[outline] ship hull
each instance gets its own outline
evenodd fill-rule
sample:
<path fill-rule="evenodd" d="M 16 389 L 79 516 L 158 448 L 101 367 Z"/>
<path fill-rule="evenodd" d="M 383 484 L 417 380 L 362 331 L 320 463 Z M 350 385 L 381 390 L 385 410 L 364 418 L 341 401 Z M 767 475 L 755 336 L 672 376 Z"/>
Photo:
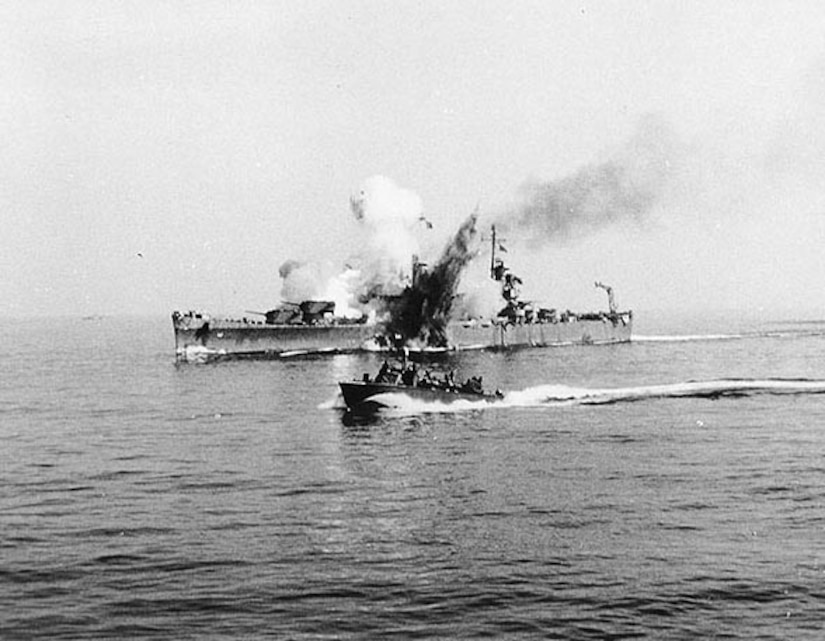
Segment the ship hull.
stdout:
<path fill-rule="evenodd" d="M 227 358 L 278 358 L 292 355 L 334 353 L 344 353 L 368 350 L 375 339 L 375 327 L 363 324 L 345 324 L 311 325 L 294 324 L 274 325 L 242 320 L 214 319 L 198 314 L 189 313 L 184 315 L 175 312 L 173 316 L 177 360 L 182 361 L 217 360 Z"/>
<path fill-rule="evenodd" d="M 592 345 L 630 342 L 632 333 L 632 318 L 627 314 L 616 317 L 588 320 L 573 320 L 565 322 L 528 323 L 520 324 L 502 324 L 494 323 L 482 324 L 456 323 L 449 325 L 449 343 L 457 349 L 500 349 L 524 347 L 545 347 L 583 344 Z"/>
<path fill-rule="evenodd" d="M 177 312 L 172 315 L 176 346 L 176 356 L 179 361 L 206 361 L 245 358 L 281 358 L 309 355 L 389 350 L 389 342 L 381 337 L 378 326 L 363 324 L 289 325 L 275 325 L 243 320 L 212 319 L 204 315 L 193 313 L 181 314 Z M 448 345 L 444 350 L 498 349 L 620 343 L 630 341 L 632 332 L 632 313 L 627 312 L 595 319 L 574 319 L 568 321 L 514 324 L 497 322 L 453 322 L 448 327 Z"/>

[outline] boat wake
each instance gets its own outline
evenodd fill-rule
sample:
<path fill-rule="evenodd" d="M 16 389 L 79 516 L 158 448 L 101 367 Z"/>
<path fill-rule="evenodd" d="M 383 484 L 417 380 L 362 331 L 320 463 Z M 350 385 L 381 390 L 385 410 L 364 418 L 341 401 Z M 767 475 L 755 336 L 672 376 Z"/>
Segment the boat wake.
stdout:
<path fill-rule="evenodd" d="M 825 394 L 825 380 L 772 378 L 768 379 L 724 379 L 616 388 L 584 388 L 553 384 L 546 384 L 506 393 L 503 398 L 495 400 L 457 400 L 447 403 L 410 397 L 402 392 L 381 394 L 371 398 L 380 411 L 396 414 L 451 413 L 495 409 L 556 407 L 601 405 L 662 399 L 682 399 L 686 398 L 705 399 L 738 398 L 766 395 L 802 395 Z M 321 406 L 326 409 L 346 409 L 340 397 L 335 401 L 328 401 Z"/>
<path fill-rule="evenodd" d="M 707 341 L 731 341 L 747 339 L 775 338 L 780 339 L 790 339 L 825 335 L 825 331 L 818 329 L 799 329 L 721 334 L 651 335 L 633 335 L 632 339 L 633 343 L 642 343 L 646 342 L 655 343 L 698 342 Z"/>
<path fill-rule="evenodd" d="M 633 343 L 650 342 L 663 342 L 667 343 L 674 342 L 716 341 L 723 340 L 734 340 L 746 338 L 747 334 L 697 334 L 695 335 L 634 335 L 632 339 Z"/>
<path fill-rule="evenodd" d="M 509 393 L 505 396 L 504 403 L 513 407 L 530 407 L 554 405 L 591 405 L 673 398 L 696 398 L 713 399 L 747 397 L 761 395 L 825 394 L 825 380 L 799 379 L 780 379 L 723 379 L 619 388 L 579 388 L 556 385 L 543 385 Z"/>

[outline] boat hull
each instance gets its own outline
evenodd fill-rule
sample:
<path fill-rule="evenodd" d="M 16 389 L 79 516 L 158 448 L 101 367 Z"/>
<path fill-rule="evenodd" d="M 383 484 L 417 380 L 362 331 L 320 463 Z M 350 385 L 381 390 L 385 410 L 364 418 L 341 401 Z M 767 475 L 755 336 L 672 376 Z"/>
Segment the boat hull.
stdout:
<path fill-rule="evenodd" d="M 337 323 L 312 325 L 296 324 L 275 325 L 247 320 L 218 319 L 192 312 L 185 314 L 176 312 L 172 315 L 177 359 L 181 361 L 204 361 L 237 358 L 281 358 L 295 356 L 388 350 L 389 342 L 381 337 L 378 326 L 359 323 Z M 633 315 L 628 312 L 594 319 L 576 319 L 567 321 L 511 324 L 491 321 L 453 322 L 448 327 L 448 345 L 444 350 L 497 349 L 619 343 L 631 341 Z"/>
<path fill-rule="evenodd" d="M 479 402 L 492 402 L 500 398 L 493 395 L 462 392 L 458 390 L 449 390 L 433 388 L 359 381 L 338 383 L 348 409 L 356 411 L 369 411 L 387 406 L 380 397 L 387 394 L 402 394 L 410 398 L 423 401 L 450 404 L 460 401 Z"/>

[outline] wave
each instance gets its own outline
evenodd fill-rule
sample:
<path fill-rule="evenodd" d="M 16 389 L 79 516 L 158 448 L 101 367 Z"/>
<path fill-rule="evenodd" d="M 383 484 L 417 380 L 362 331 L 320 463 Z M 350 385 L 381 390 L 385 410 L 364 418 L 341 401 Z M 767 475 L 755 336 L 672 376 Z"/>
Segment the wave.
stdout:
<path fill-rule="evenodd" d="M 679 399 L 690 398 L 705 399 L 740 398 L 761 395 L 800 395 L 825 394 L 825 380 L 815 379 L 793 379 L 785 378 L 747 379 L 737 378 L 613 388 L 585 388 L 554 384 L 545 384 L 505 393 L 503 398 L 494 400 L 456 400 L 448 403 L 410 397 L 402 392 L 381 394 L 371 399 L 381 406 L 381 410 L 399 414 L 450 413 L 494 409 L 556 407 L 579 405 L 603 405 L 659 399 Z M 322 404 L 325 409 L 344 408 L 341 396 Z"/>

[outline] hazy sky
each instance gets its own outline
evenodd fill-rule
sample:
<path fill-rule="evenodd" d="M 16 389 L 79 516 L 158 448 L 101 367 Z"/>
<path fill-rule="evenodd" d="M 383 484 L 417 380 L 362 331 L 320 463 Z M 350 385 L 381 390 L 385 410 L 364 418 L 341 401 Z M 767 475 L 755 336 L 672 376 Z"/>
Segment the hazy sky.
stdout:
<path fill-rule="evenodd" d="M 673 173 L 648 218 L 512 254 L 533 293 L 560 307 L 598 307 L 604 295 L 593 288 L 594 279 L 612 283 L 623 308 L 823 308 L 825 271 L 825 2 L 646 2 L 381 2 L 52 1 L 5 1 L 0 10 L 0 315 L 150 313 L 195 308 L 223 311 L 271 308 L 279 299 L 278 267 L 288 258 L 343 262 L 359 239 L 349 197 L 371 176 L 383 175 L 419 195 L 435 234 L 445 235 L 479 204 L 482 218 L 504 208 L 525 181 L 556 181 L 613 156 L 651 115 L 666 125 L 676 142 L 667 161 Z"/>

